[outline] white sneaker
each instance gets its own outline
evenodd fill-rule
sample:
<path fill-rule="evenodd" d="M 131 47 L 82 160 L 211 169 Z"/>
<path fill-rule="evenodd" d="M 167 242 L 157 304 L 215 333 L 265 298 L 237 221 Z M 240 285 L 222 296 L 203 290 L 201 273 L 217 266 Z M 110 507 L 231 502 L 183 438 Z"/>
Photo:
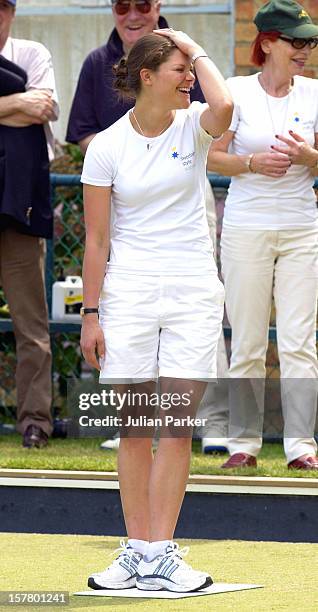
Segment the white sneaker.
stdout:
<path fill-rule="evenodd" d="M 228 439 L 219 437 L 213 438 L 204 437 L 201 441 L 201 448 L 203 454 L 218 453 L 225 453 L 229 452 L 228 449 Z"/>
<path fill-rule="evenodd" d="M 136 582 L 137 568 L 142 558 L 142 554 L 137 552 L 127 544 L 126 545 L 124 540 L 120 540 L 120 547 L 115 550 L 114 553 L 121 551 L 118 557 L 103 572 L 92 574 L 88 580 L 88 586 L 94 590 L 111 589 L 128 589 L 136 586 Z"/>
<path fill-rule="evenodd" d="M 117 450 L 119 449 L 120 441 L 120 434 L 118 433 L 116 433 L 112 439 L 108 439 L 103 442 L 100 446 L 100 449 L 105 450 Z"/>
<path fill-rule="evenodd" d="M 178 544 L 171 542 L 166 548 L 164 553 L 155 557 L 156 558 L 149 562 L 143 557 L 138 566 L 136 587 L 141 590 L 166 590 L 176 592 L 187 592 L 196 591 L 209 586 L 213 583 L 212 578 L 206 573 L 194 570 L 181 558 L 189 552 L 189 547 L 179 548 Z"/>
<path fill-rule="evenodd" d="M 105 450 L 117 450 L 119 449 L 120 441 L 120 434 L 116 433 L 114 437 L 114 438 L 106 440 L 100 445 L 100 449 Z M 157 449 L 159 441 L 159 440 L 156 436 L 153 440 L 153 449 Z"/>

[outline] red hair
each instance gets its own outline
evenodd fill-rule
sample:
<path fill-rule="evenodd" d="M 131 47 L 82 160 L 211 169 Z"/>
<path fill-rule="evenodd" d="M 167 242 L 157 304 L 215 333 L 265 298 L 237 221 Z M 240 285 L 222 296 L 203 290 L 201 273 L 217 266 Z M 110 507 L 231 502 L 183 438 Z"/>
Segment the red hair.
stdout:
<path fill-rule="evenodd" d="M 263 50 L 261 44 L 265 40 L 269 40 L 274 42 L 280 37 L 280 33 L 276 31 L 272 31 L 268 32 L 259 32 L 254 41 L 252 45 L 251 56 L 251 62 L 257 66 L 261 66 L 265 63 L 266 55 Z"/>

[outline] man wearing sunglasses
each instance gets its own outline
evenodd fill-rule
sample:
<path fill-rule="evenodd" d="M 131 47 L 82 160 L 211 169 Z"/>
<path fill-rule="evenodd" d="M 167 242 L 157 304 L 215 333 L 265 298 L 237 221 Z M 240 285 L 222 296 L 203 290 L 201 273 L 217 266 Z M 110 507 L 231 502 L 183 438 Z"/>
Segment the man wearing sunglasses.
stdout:
<path fill-rule="evenodd" d="M 106 44 L 91 52 L 85 60 L 81 70 L 70 114 L 67 131 L 66 140 L 79 145 L 83 154 L 85 154 L 88 144 L 96 134 L 110 126 L 128 111 L 133 105 L 133 101 L 129 102 L 118 99 L 118 95 L 113 90 L 112 85 L 113 79 L 112 66 L 120 60 L 130 49 L 139 38 L 157 28 L 165 28 L 169 26 L 166 21 L 160 14 L 160 1 L 154 0 L 111 0 L 115 26 Z M 191 101 L 195 100 L 204 101 L 200 87 L 197 83 L 191 93 Z"/>

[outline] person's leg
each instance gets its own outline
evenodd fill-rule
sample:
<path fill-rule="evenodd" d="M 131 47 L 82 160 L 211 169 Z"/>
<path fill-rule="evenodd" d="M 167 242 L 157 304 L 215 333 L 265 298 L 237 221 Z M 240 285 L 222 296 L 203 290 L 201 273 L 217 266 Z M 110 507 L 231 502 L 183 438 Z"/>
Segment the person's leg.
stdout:
<path fill-rule="evenodd" d="M 217 351 L 217 375 L 218 379 L 216 383 L 209 383 L 202 399 L 197 413 L 197 417 L 201 423 L 195 430 L 195 435 L 201 438 L 202 452 L 208 453 L 211 452 L 226 452 L 227 448 L 229 410 L 228 409 L 228 365 L 224 337 L 223 332 L 219 339 Z"/>
<path fill-rule="evenodd" d="M 203 398 L 198 410 L 197 417 L 206 424 L 195 428 L 195 435 L 199 436 L 202 440 L 202 452 L 209 452 L 208 449 L 212 446 L 215 450 L 223 448 L 226 450 L 228 427 L 228 420 L 229 416 L 228 405 L 228 386 L 225 381 L 228 375 L 228 363 L 223 331 L 219 339 L 217 349 L 217 372 L 218 382 L 217 386 L 213 384 L 209 384 Z M 206 213 L 208 224 L 210 237 L 213 244 L 214 256 L 216 262 L 217 260 L 217 217 L 214 194 L 211 186 L 207 178 L 206 183 Z"/>
<path fill-rule="evenodd" d="M 191 419 L 195 416 L 206 387 L 206 383 L 196 381 L 177 379 L 161 378 L 161 394 L 175 395 L 181 398 L 184 394 L 191 399 L 191 405 L 184 407 L 172 407 L 165 412 L 161 411 L 161 419 L 167 415 L 172 416 L 176 425 L 172 424 L 171 428 L 163 426 L 161 431 L 159 444 L 155 455 L 149 483 L 150 523 L 150 541 L 172 540 L 183 499 L 188 478 L 191 455 L 192 433 L 192 426 L 179 425 L 177 419 L 184 418 L 188 415 Z"/>
<path fill-rule="evenodd" d="M 128 537 L 152 541 L 172 539 L 183 498 L 189 471 L 189 465 L 191 454 L 192 426 L 174 425 L 175 419 L 170 428 L 164 424 L 165 415 L 178 419 L 188 416 L 193 419 L 207 384 L 203 382 L 162 378 L 160 386 L 160 395 L 164 398 L 173 396 L 182 398 L 183 394 L 187 395 L 191 404 L 185 407 L 183 405 L 160 411 L 159 416 L 163 424 L 159 443 L 154 458 L 152 452 L 152 429 L 141 426 L 123 427 L 121 431 L 121 438 L 118 456 L 118 469 L 121 499 Z M 153 417 L 144 405 L 141 410 L 133 408 L 130 404 L 121 415 L 124 423 L 128 417 L 136 419 L 141 415 Z M 155 383 L 148 383 L 128 387 L 137 392 L 146 393 L 150 396 L 156 390 Z M 116 393 L 124 393 L 129 388 L 124 386 L 116 385 Z"/>
<path fill-rule="evenodd" d="M 173 542 L 174 533 L 184 495 L 189 472 L 191 452 L 192 432 L 193 428 L 191 424 L 187 424 L 181 419 L 193 419 L 207 383 L 202 382 L 178 379 L 161 378 L 161 398 L 165 397 L 165 404 L 169 396 L 175 404 L 166 410 L 161 410 L 160 414 L 163 424 L 158 448 L 155 454 L 150 480 L 149 492 L 150 514 L 150 542 L 146 554 L 138 565 L 136 586 L 142 590 L 159 590 L 163 588 L 170 591 L 185 592 L 194 591 L 207 587 L 212 584 L 212 579 L 207 573 L 193 569 L 183 561 L 182 556 L 187 553 L 189 549 L 180 549 L 177 543 Z M 190 399 L 189 405 L 183 406 L 181 401 L 178 407 L 175 400 L 186 397 Z M 165 420 L 169 417 L 169 425 Z"/>
<path fill-rule="evenodd" d="M 228 445 L 231 456 L 240 453 L 256 456 L 261 448 L 264 398 L 265 365 L 272 294 L 273 273 L 275 256 L 272 232 L 248 230 L 224 227 L 221 242 L 222 270 L 225 286 L 225 300 L 228 317 L 232 328 L 231 357 L 229 376 L 229 400 L 230 416 Z"/>
<path fill-rule="evenodd" d="M 49 436 L 52 431 L 51 400 L 52 387 L 51 376 L 51 357 L 50 340 L 48 326 L 48 313 L 45 293 L 44 274 L 45 248 L 44 240 L 36 237 L 24 235 L 8 229 L 0 233 L 0 246 L 1 276 L 4 292 L 7 299 L 15 333 L 17 358 L 16 380 L 17 388 L 17 428 L 20 433 L 24 434 L 29 425 L 36 425 Z"/>
<path fill-rule="evenodd" d="M 120 441 L 118 455 L 118 470 L 121 500 L 128 539 L 127 544 L 121 539 L 120 546 L 115 552 L 120 551 L 119 556 L 101 572 L 91 574 L 88 579 L 88 586 L 94 590 L 103 589 L 124 589 L 136 587 L 137 570 L 142 557 L 146 553 L 149 540 L 150 530 L 149 480 L 153 462 L 152 447 L 152 439 L 153 427 L 146 428 L 143 432 L 143 426 L 131 426 L 127 424 L 129 418 L 137 419 L 143 416 L 152 417 L 148 408 L 148 403 L 144 398 L 150 397 L 156 388 L 156 383 L 152 381 L 136 384 L 120 384 L 113 381 L 112 385 L 122 406 L 117 416 L 123 420 L 120 429 Z M 139 398 L 142 398 L 142 403 L 138 403 Z"/>
<path fill-rule="evenodd" d="M 148 382 L 131 385 L 115 385 L 116 392 L 124 397 L 124 393 L 129 392 L 130 400 L 126 402 L 120 412 L 123 425 L 120 429 L 120 442 L 118 454 L 118 470 L 121 500 L 127 533 L 129 538 L 149 541 L 150 531 L 150 519 L 149 486 L 153 464 L 152 441 L 154 427 L 147 427 L 142 425 L 125 426 L 129 419 L 134 419 L 134 422 L 139 422 L 139 419 L 148 418 L 154 418 L 155 410 L 150 405 L 150 399 L 156 391 L 156 384 L 153 380 Z"/>
<path fill-rule="evenodd" d="M 317 408 L 318 387 L 318 366 L 316 346 L 316 325 L 318 290 L 318 233 L 316 229 L 305 230 L 281 231 L 279 244 L 281 254 L 277 262 L 275 275 L 274 292 L 276 307 L 277 339 L 281 373 L 281 390 L 284 421 L 284 447 L 288 463 L 302 456 L 316 455 L 317 445 L 314 439 L 314 431 Z"/>
<path fill-rule="evenodd" d="M 127 533 L 129 538 L 139 539 L 149 541 L 150 533 L 149 485 L 153 463 L 152 444 L 152 438 L 128 438 L 121 436 L 118 454 L 118 471 L 121 499 Z"/>

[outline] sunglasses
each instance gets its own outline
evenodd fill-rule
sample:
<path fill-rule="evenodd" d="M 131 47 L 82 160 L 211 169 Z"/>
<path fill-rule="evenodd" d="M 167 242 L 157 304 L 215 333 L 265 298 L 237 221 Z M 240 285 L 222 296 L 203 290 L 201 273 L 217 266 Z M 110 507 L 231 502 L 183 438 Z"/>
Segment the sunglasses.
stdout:
<path fill-rule="evenodd" d="M 287 42 L 291 44 L 292 47 L 299 50 L 305 48 L 308 44 L 311 50 L 317 47 L 318 43 L 318 38 L 311 38 L 307 39 L 297 38 L 290 38 L 283 36 L 279 36 L 280 39 Z"/>
<path fill-rule="evenodd" d="M 115 12 L 119 15 L 124 15 L 128 13 L 130 9 L 132 4 L 130 0 L 112 0 L 112 5 L 114 6 Z M 146 14 L 150 12 L 152 5 L 152 0 L 134 0 L 134 5 L 136 10 L 142 14 Z"/>

